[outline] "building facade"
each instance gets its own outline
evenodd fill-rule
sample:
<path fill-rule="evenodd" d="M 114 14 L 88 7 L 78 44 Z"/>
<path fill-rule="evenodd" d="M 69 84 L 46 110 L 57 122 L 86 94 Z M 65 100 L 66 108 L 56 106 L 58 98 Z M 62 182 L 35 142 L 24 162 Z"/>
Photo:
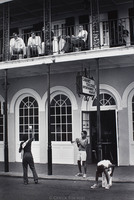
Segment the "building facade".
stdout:
<path fill-rule="evenodd" d="M 52 149 L 52 163 L 63 164 L 76 164 L 77 158 L 77 145 L 71 142 L 80 136 L 82 130 L 86 130 L 88 134 L 88 147 L 87 151 L 88 159 L 88 163 L 95 163 L 97 160 L 97 140 L 98 136 L 97 127 L 97 102 L 99 98 L 100 114 L 100 124 L 102 155 L 102 159 L 109 159 L 116 164 L 121 166 L 126 165 L 134 165 L 134 160 L 133 156 L 134 148 L 134 80 L 133 76 L 134 72 L 134 60 L 133 56 L 134 52 L 134 12 L 133 1 L 121 0 L 117 0 L 113 1 L 109 0 L 86 0 L 60 1 L 38 0 L 38 4 L 35 0 L 24 1 L 19 0 L 19 4 L 13 1 L 3 1 L 0 5 L 1 14 L 0 39 L 0 54 L 1 58 L 0 67 L 0 101 L 1 105 L 0 110 L 0 161 L 5 161 L 5 147 L 8 154 L 8 158 L 9 162 L 21 162 L 21 157 L 18 151 L 19 145 L 22 139 L 22 135 L 26 133 L 31 136 L 27 126 L 32 125 L 35 133 L 35 140 L 32 146 L 33 155 L 36 163 L 48 163 L 48 130 L 50 125 Z M 85 77 L 94 79 L 95 85 L 99 84 L 99 97 L 96 90 L 95 96 L 87 96 L 78 93 L 78 85 L 76 78 L 78 74 Z M 10 41 L 16 31 L 25 44 L 26 52 L 25 58 L 23 53 L 11 55 L 11 50 Z M 73 35 L 78 35 L 80 24 L 88 34 L 86 41 L 82 47 L 79 41 L 77 46 L 70 39 L 69 42 L 70 46 L 68 52 L 61 53 L 64 46 Z M 31 36 L 32 29 L 41 40 L 40 47 L 42 53 L 31 51 L 29 56 L 28 38 Z M 48 100 L 48 92 L 50 88 L 50 103 Z M 48 116 L 48 104 L 50 107 L 50 116 Z M 44 26 L 45 32 L 41 30 Z"/>

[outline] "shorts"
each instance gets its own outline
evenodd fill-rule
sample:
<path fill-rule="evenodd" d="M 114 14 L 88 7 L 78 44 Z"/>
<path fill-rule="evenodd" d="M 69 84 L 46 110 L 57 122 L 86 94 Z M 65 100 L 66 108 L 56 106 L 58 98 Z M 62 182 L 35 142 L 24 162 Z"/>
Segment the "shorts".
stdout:
<path fill-rule="evenodd" d="M 83 161 L 86 161 L 86 156 L 87 158 L 86 151 L 79 151 L 78 153 L 77 160 L 81 161 L 79 160 Z"/>

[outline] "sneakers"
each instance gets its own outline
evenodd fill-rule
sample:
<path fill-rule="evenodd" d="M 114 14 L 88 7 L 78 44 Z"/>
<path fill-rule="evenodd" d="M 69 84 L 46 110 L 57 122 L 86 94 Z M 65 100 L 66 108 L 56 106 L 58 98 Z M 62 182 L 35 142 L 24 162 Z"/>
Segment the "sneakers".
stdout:
<path fill-rule="evenodd" d="M 65 54 L 65 51 L 63 50 L 61 50 L 60 54 Z"/>
<path fill-rule="evenodd" d="M 105 187 L 105 189 L 109 189 L 110 187 L 111 186 L 107 184 Z"/>
<path fill-rule="evenodd" d="M 84 173 L 83 178 L 86 178 L 88 176 L 85 174 Z"/>
<path fill-rule="evenodd" d="M 82 173 L 78 173 L 74 176 L 76 176 L 80 177 L 84 175 Z"/>
<path fill-rule="evenodd" d="M 91 189 L 95 189 L 99 187 L 97 186 L 99 185 L 95 184 L 91 186 Z"/>
<path fill-rule="evenodd" d="M 35 184 L 38 184 L 38 180 L 35 180 Z"/>

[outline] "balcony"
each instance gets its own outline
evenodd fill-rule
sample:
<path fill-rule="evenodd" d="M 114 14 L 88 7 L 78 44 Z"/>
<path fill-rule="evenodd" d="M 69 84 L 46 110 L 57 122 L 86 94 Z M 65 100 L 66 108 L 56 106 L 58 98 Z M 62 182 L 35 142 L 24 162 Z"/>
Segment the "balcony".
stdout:
<path fill-rule="evenodd" d="M 96 58 L 101 57 L 125 56 L 133 54 L 133 43 L 134 45 L 133 30 L 132 23 L 134 19 L 126 18 L 121 19 L 108 21 L 100 21 L 99 27 L 99 31 L 95 30 L 92 23 L 83 24 L 83 30 L 86 30 L 87 34 L 87 38 L 83 43 L 76 37 L 79 33 L 79 26 L 66 26 L 62 23 L 60 27 L 58 25 L 54 25 L 49 38 L 52 39 L 46 41 L 46 45 L 44 42 L 44 30 L 39 30 L 35 32 L 36 37 L 36 41 L 33 46 L 30 44 L 29 39 L 31 36 L 31 31 L 27 33 L 18 35 L 24 41 L 24 45 L 23 49 L 18 53 L 11 50 L 11 46 L 9 44 L 8 56 L 8 60 L 5 61 L 7 66 L 7 62 L 17 67 L 19 65 L 25 66 L 26 65 L 37 65 L 43 63 L 43 62 L 48 63 L 52 63 L 56 61 L 59 62 L 65 62 L 79 60 L 84 60 Z M 0 51 L 0 55 L 1 61 L 5 62 L 3 58 L 4 58 L 2 47 L 0 44 L 1 48 Z M 62 51 L 67 44 L 67 50 Z M 10 36 L 9 40 L 10 42 L 13 36 Z M 3 39 L 1 37 L 0 42 L 2 44 Z M 99 38 L 99 43 L 97 39 L 97 38 Z M 18 46 L 15 47 L 18 48 Z"/>

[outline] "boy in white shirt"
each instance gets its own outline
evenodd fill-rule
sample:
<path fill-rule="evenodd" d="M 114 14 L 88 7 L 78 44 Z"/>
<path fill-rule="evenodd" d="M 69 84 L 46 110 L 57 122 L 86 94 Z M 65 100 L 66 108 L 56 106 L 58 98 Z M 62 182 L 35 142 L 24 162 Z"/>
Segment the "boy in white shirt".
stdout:
<path fill-rule="evenodd" d="M 109 184 L 110 180 L 110 179 L 113 175 L 113 173 L 115 165 L 114 165 L 108 160 L 103 160 L 97 163 L 96 178 L 96 184 L 95 184 L 92 186 L 90 187 L 93 189 L 98 188 L 98 179 L 101 174 L 104 173 L 106 177 L 107 183 L 106 187 L 105 188 L 105 189 L 109 189 L 111 185 Z M 108 173 L 109 169 L 111 169 L 111 173 L 110 174 Z"/>

